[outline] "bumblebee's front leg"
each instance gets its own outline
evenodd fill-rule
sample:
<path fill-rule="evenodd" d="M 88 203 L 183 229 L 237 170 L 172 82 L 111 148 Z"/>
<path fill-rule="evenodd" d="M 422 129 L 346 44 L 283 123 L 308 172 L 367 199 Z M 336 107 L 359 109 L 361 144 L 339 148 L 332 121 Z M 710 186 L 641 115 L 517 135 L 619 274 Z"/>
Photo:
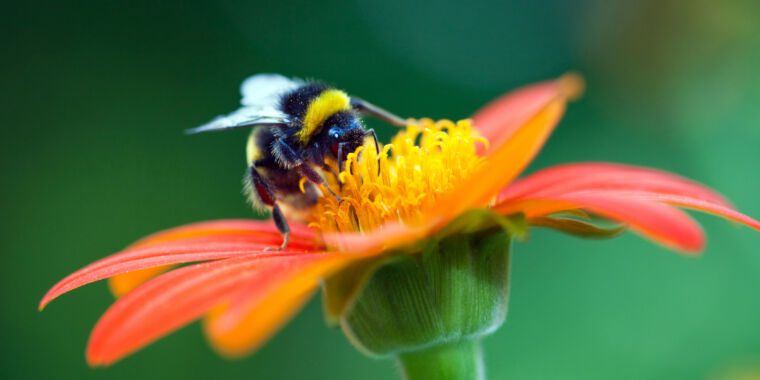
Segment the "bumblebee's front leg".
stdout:
<path fill-rule="evenodd" d="M 331 174 L 334 178 L 339 187 L 340 190 L 342 190 L 342 184 L 340 181 L 340 177 L 338 172 L 331 166 L 327 164 L 323 164 L 322 169 L 324 171 Z"/>
<path fill-rule="evenodd" d="M 317 185 L 324 185 L 325 187 L 332 196 L 336 198 L 338 202 L 342 201 L 341 197 L 335 193 L 329 185 L 319 173 L 310 166 L 304 164 L 296 168 L 301 175 L 306 178 L 311 182 Z"/>
<path fill-rule="evenodd" d="M 275 195 L 270 183 L 264 178 L 261 175 L 256 168 L 256 161 L 249 167 L 249 173 L 252 187 L 252 191 L 255 191 L 262 203 L 267 206 L 271 207 L 271 211 L 274 222 L 279 232 L 282 233 L 283 241 L 278 250 L 283 250 L 288 245 L 290 234 L 290 227 L 285 217 L 275 199 Z"/>
<path fill-rule="evenodd" d="M 295 170 L 309 181 L 317 185 L 324 185 L 328 192 L 340 202 L 341 198 L 336 194 L 320 174 L 306 162 L 304 160 L 301 155 L 296 152 L 282 137 L 273 142 L 273 152 L 275 152 L 278 161 Z"/>

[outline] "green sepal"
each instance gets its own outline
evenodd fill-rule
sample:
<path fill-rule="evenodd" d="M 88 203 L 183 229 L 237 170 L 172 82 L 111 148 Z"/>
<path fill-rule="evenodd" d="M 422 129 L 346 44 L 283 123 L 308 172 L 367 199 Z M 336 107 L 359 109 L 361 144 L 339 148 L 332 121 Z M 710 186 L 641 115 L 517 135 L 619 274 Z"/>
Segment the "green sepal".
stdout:
<path fill-rule="evenodd" d="M 508 233 L 515 238 L 522 239 L 527 233 L 529 227 L 524 215 L 520 214 L 505 216 L 494 212 L 488 209 L 473 209 L 461 215 L 439 231 L 435 236 L 438 239 L 451 235 L 460 234 L 468 234 L 494 228 L 500 228 Z"/>
<path fill-rule="evenodd" d="M 366 284 L 378 268 L 404 258 L 408 254 L 421 253 L 424 249 L 426 242 L 418 242 L 413 245 L 405 247 L 400 247 L 391 252 L 387 252 L 379 256 L 366 259 L 355 263 L 326 279 L 322 285 L 322 291 L 323 310 L 327 324 L 331 326 L 337 325 L 345 312 L 351 308 Z M 466 234 L 493 228 L 500 228 L 507 232 L 513 237 L 521 238 L 526 235 L 528 227 L 526 220 L 521 214 L 509 216 L 503 216 L 487 209 L 474 209 L 463 214 L 439 231 L 432 239 L 439 240 L 447 236 L 458 234 Z"/>
<path fill-rule="evenodd" d="M 448 230 L 443 238 L 429 238 L 420 254 L 400 254 L 397 261 L 378 267 L 352 305 L 341 317 L 341 327 L 353 345 L 370 356 L 386 356 L 418 351 L 430 347 L 478 339 L 495 331 L 505 320 L 508 297 L 509 256 L 511 236 L 499 222 L 496 227 L 469 233 L 452 233 Z"/>
<path fill-rule="evenodd" d="M 626 225 L 613 225 L 611 226 L 597 225 L 590 221 L 581 220 L 563 217 L 541 217 L 530 219 L 530 225 L 533 226 L 555 229 L 561 232 L 576 236 L 589 239 L 607 239 L 616 237 L 626 230 Z"/>
<path fill-rule="evenodd" d="M 341 317 L 347 309 L 351 307 L 362 290 L 368 281 L 379 267 L 389 264 L 403 256 L 397 255 L 389 255 L 385 254 L 379 257 L 374 257 L 362 260 L 352 264 L 328 278 L 322 284 L 322 293 L 323 309 L 326 320 L 329 326 L 333 327 L 338 325 Z"/>

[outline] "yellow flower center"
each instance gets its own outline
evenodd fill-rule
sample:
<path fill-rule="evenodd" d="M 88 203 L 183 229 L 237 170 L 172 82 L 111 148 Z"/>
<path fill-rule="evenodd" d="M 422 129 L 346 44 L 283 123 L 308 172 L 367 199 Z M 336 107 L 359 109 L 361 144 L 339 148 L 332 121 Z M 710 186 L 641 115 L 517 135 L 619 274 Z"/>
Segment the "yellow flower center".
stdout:
<path fill-rule="evenodd" d="M 323 232 L 365 232 L 373 230 L 387 222 L 399 221 L 412 225 L 421 222 L 426 208 L 435 207 L 437 198 L 442 194 L 460 185 L 484 160 L 476 154 L 476 143 L 487 144 L 487 140 L 475 131 L 469 119 L 455 122 L 444 120 L 435 122 L 429 119 L 423 119 L 411 123 L 394 137 L 390 143 L 376 148 L 373 142 L 368 142 L 347 157 L 343 170 L 336 176 L 327 174 L 327 181 L 332 190 L 336 192 L 339 199 L 326 192 L 309 216 L 309 225 Z"/>

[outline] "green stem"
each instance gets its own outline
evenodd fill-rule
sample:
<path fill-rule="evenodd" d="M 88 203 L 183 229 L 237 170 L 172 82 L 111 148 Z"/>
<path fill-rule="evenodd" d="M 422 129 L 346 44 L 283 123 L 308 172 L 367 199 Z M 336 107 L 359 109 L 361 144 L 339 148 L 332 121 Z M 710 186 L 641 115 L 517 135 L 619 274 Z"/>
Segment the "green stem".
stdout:
<path fill-rule="evenodd" d="M 398 360 L 403 373 L 405 380 L 485 380 L 485 370 L 479 340 L 457 342 L 436 346 L 418 351 L 404 353 L 399 356 Z"/>

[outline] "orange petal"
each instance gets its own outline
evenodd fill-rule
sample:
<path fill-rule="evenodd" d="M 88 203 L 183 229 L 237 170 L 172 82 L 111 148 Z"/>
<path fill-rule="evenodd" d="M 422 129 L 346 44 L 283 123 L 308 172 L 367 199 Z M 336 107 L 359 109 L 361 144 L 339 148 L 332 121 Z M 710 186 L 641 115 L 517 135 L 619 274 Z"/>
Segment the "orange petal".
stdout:
<path fill-rule="evenodd" d="M 110 286 L 117 296 L 121 296 L 153 277 L 171 268 L 177 264 L 210 260 L 215 260 L 261 252 L 268 247 L 280 245 L 281 237 L 271 222 L 232 220 L 199 223 L 173 229 L 153 235 L 134 244 L 123 251 L 97 261 L 64 278 L 45 295 L 39 305 L 40 309 L 58 296 L 79 287 L 92 282 L 116 276 Z M 289 245 L 289 250 L 298 252 L 319 250 L 316 235 L 305 226 L 293 224 L 294 237 Z"/>
<path fill-rule="evenodd" d="M 97 261 L 69 275 L 54 286 L 43 298 L 40 304 L 40 308 L 59 296 L 84 285 L 113 276 L 147 268 L 160 268 L 169 264 L 173 264 L 224 259 L 241 256 L 270 256 L 274 254 L 288 254 L 310 252 L 301 250 L 275 251 L 268 252 L 264 251 L 271 246 L 254 243 L 234 243 L 227 243 L 180 245 L 173 244 L 162 246 L 157 245 L 134 249 L 116 254 Z"/>
<path fill-rule="evenodd" d="M 388 249 L 412 244 L 431 234 L 436 229 L 445 225 L 442 219 L 434 216 L 426 217 L 424 224 L 412 226 L 401 223 L 386 223 L 380 228 L 367 233 L 329 233 L 322 236 L 323 241 L 331 250 L 343 252 L 343 254 L 357 257 L 357 258 L 374 256 L 381 253 Z"/>
<path fill-rule="evenodd" d="M 222 354 L 229 357 L 236 357 L 251 353 L 263 344 L 305 304 L 317 288 L 321 280 L 346 264 L 352 259 L 340 254 L 299 256 L 296 260 L 281 260 L 268 262 L 266 270 L 261 276 L 255 276 L 228 302 L 222 305 L 207 315 L 204 326 L 207 335 L 213 347 Z"/>
<path fill-rule="evenodd" d="M 498 194 L 500 190 L 515 179 L 536 156 L 560 119 L 565 109 L 565 99 L 555 99 L 546 105 L 520 128 L 514 132 L 509 140 L 492 150 L 483 165 L 466 179 L 462 181 L 460 186 L 449 193 L 441 197 L 435 210 L 430 210 L 430 218 L 448 221 L 469 209 L 487 206 L 488 202 Z"/>
<path fill-rule="evenodd" d="M 564 103 L 577 97 L 583 92 L 584 84 L 583 80 L 578 74 L 566 74 L 558 79 L 531 85 L 525 87 L 509 93 L 493 101 L 477 112 L 473 117 L 474 124 L 482 135 L 489 140 L 491 148 L 479 147 L 479 153 L 489 155 L 500 146 L 507 141 L 524 125 L 547 107 L 557 101 Z"/>
<path fill-rule="evenodd" d="M 171 229 L 156 233 L 144 238 L 127 248 L 127 250 L 147 246 L 182 241 L 190 241 L 200 243 L 204 240 L 213 241 L 239 239 L 243 239 L 273 246 L 279 245 L 283 239 L 271 221 L 247 220 L 220 220 L 196 223 Z M 174 264 L 135 271 L 115 276 L 109 279 L 109 286 L 113 294 L 117 297 L 122 296 L 148 280 L 174 267 Z M 291 230 L 290 248 L 313 250 L 318 248 L 319 244 L 316 234 L 304 225 L 292 223 Z"/>
<path fill-rule="evenodd" d="M 561 165 L 539 171 L 511 185 L 502 191 L 498 199 L 496 207 L 504 211 L 523 207 L 526 203 L 531 205 L 527 208 L 531 213 L 544 214 L 557 207 L 573 207 L 573 205 L 561 205 L 555 204 L 548 206 L 544 201 L 549 199 L 555 202 L 566 201 L 568 197 L 585 196 L 613 197 L 634 200 L 662 203 L 689 208 L 714 214 L 746 225 L 753 228 L 760 230 L 760 222 L 736 211 L 724 197 L 708 187 L 670 173 L 647 168 L 605 163 L 583 163 Z"/>
<path fill-rule="evenodd" d="M 193 238 L 208 237 L 229 237 L 240 236 L 253 238 L 258 237 L 267 241 L 273 241 L 273 239 L 281 236 L 272 222 L 268 220 L 241 220 L 225 220 L 207 221 L 195 223 L 173 228 L 152 234 L 134 243 L 130 248 Z M 291 243 L 305 242 L 313 244 L 318 241 L 315 233 L 304 225 L 292 223 L 291 228 Z"/>
<path fill-rule="evenodd" d="M 524 198 L 535 198 L 579 191 L 595 190 L 644 191 L 667 194 L 676 194 L 704 200 L 724 206 L 730 206 L 729 202 L 721 195 L 706 186 L 673 174 L 653 169 L 619 164 L 591 162 L 560 165 L 541 170 L 515 182 L 501 192 L 497 202 L 501 202 Z"/>
<path fill-rule="evenodd" d="M 662 193 L 639 191 L 632 191 L 630 192 L 609 192 L 610 194 L 635 199 L 664 203 L 704 212 L 725 218 L 732 221 L 743 224 L 756 230 L 760 231 L 760 222 L 752 218 L 737 211 L 729 206 L 712 202 L 707 200 L 692 197 L 685 195 Z"/>
<path fill-rule="evenodd" d="M 274 262 L 283 261 L 292 263 L 302 261 L 320 260 L 319 254 L 278 254 L 267 258 L 255 257 L 242 257 L 198 264 L 174 270 L 149 281 L 115 302 L 100 319 L 91 334 L 87 350 L 87 361 L 94 366 L 108 365 L 139 349 L 174 330 L 196 319 L 217 305 L 237 294 L 257 277 L 269 280 L 276 280 L 277 276 L 268 270 Z"/>
<path fill-rule="evenodd" d="M 646 200 L 612 194 L 598 193 L 573 193 L 549 198 L 528 199 L 505 203 L 496 206 L 495 210 L 508 214 L 519 212 L 524 213 L 528 218 L 532 218 L 566 210 L 583 209 L 596 213 L 604 217 L 627 224 L 635 231 L 655 241 L 673 249 L 686 253 L 692 253 L 700 251 L 704 246 L 704 236 L 700 227 L 693 219 L 686 214 L 671 206 Z"/>
<path fill-rule="evenodd" d="M 136 288 L 140 285 L 161 274 L 171 269 L 176 267 L 176 265 L 164 265 L 125 273 L 120 275 L 113 276 L 108 279 L 108 285 L 111 292 L 114 296 L 118 298 L 123 296 Z"/>

